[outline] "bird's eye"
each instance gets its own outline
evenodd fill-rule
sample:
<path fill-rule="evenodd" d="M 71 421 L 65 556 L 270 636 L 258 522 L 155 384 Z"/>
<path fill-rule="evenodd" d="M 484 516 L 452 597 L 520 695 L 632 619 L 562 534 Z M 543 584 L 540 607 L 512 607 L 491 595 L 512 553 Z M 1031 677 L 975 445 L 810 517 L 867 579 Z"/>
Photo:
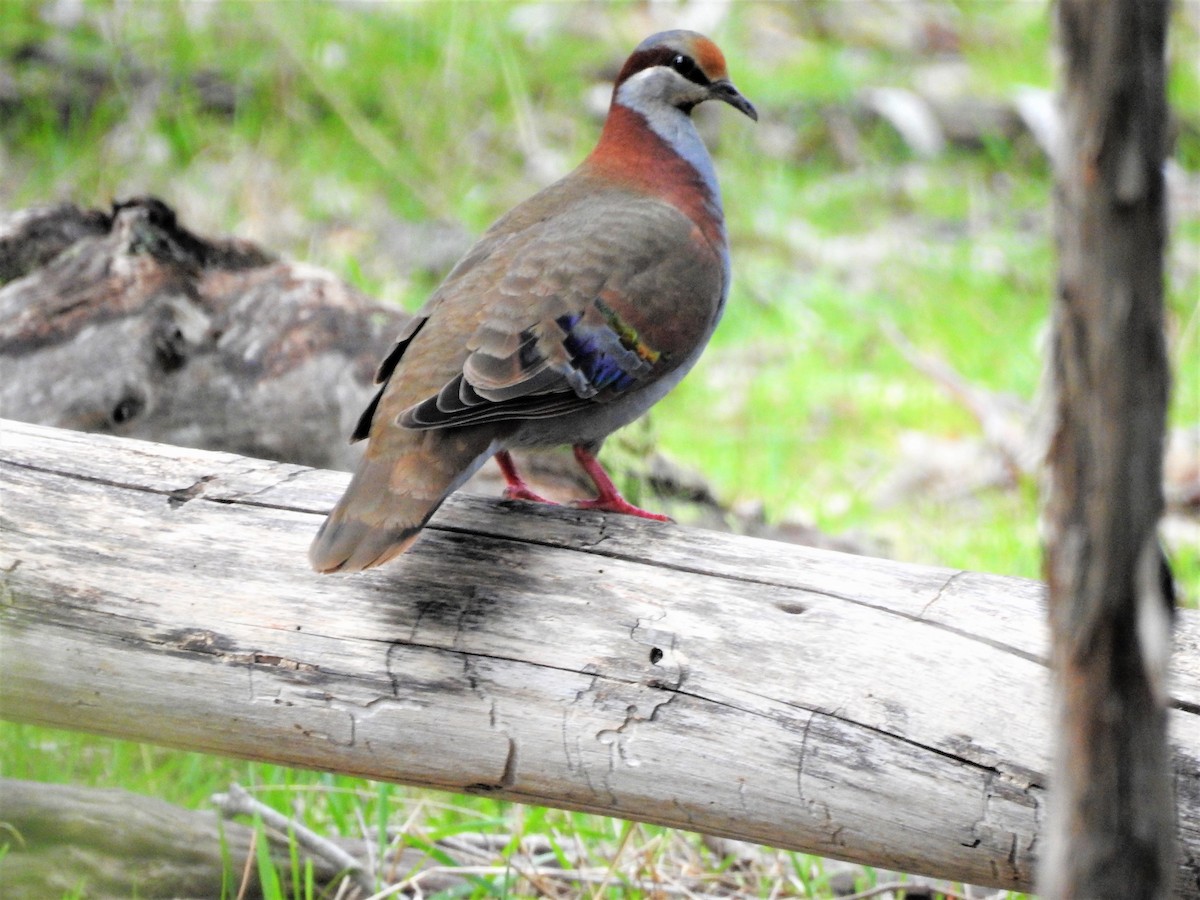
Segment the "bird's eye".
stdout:
<path fill-rule="evenodd" d="M 672 59 L 670 63 L 671 68 L 681 75 L 689 80 L 699 84 L 708 84 L 709 80 L 691 57 L 681 54 L 677 54 Z"/>

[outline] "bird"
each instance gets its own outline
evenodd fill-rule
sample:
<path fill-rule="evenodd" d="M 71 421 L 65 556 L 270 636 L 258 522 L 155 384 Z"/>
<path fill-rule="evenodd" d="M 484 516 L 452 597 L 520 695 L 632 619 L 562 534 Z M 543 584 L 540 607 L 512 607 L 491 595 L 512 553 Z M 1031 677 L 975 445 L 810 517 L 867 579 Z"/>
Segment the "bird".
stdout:
<path fill-rule="evenodd" d="M 506 480 L 505 498 L 546 502 L 523 481 L 510 453 L 514 449 L 569 445 L 598 493 L 575 506 L 665 521 L 669 518 L 636 507 L 623 498 L 595 456 L 608 434 L 638 418 L 672 389 L 696 362 L 722 315 L 730 285 L 730 258 L 720 190 L 711 158 L 690 116 L 696 105 L 718 99 L 757 122 L 758 112 L 730 81 L 723 53 L 711 40 L 693 31 L 671 30 L 651 35 L 637 46 L 619 71 L 598 143 L 578 167 L 499 218 L 457 264 L 403 330 L 376 372 L 377 390 L 350 437 L 368 442 L 352 480 L 311 543 L 309 562 L 318 573 L 356 572 L 382 564 L 408 550 L 440 504 L 493 456 Z"/>

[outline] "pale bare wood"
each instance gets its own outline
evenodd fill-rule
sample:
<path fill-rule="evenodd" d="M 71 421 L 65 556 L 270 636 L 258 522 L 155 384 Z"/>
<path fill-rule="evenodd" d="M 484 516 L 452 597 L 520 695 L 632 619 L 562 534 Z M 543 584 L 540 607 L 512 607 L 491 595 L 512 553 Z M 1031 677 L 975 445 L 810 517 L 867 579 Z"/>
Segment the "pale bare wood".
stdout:
<path fill-rule="evenodd" d="M 453 497 L 409 555 L 380 571 L 353 577 L 317 577 L 305 567 L 306 543 L 348 476 L 248 458 L 5 422 L 0 430 L 0 643 L 0 716 L 199 750 L 616 815 L 969 882 L 1023 888 L 1031 885 L 1048 762 L 1048 694 L 1041 584 L 1020 579 L 909 565 L 591 513 Z M 1180 896 L 1200 898 L 1200 616 L 1179 616 L 1172 719 L 1181 817 Z"/>

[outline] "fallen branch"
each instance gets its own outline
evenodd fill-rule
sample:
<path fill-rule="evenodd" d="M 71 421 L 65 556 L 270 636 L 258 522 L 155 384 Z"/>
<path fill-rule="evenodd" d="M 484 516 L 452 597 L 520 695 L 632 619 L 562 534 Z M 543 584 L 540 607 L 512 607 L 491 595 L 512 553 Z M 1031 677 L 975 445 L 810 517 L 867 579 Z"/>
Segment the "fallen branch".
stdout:
<path fill-rule="evenodd" d="M 338 873 L 347 873 L 358 886 L 368 892 L 374 891 L 374 883 L 361 862 L 352 855 L 331 841 L 320 836 L 299 822 L 290 819 L 252 797 L 243 787 L 232 783 L 227 793 L 214 795 L 211 800 L 225 818 L 241 815 L 259 818 L 267 828 L 271 828 L 286 839 L 289 834 L 293 836 L 297 844 L 316 859 L 324 860 L 331 864 Z"/>
<path fill-rule="evenodd" d="M 212 810 L 189 810 L 158 799 L 125 791 L 0 779 L 0 819 L 5 825 L 0 844 L 9 843 L 8 851 L 0 856 L 0 879 L 6 898 L 38 898 L 72 895 L 82 890 L 88 898 L 222 896 L 228 878 L 236 878 L 244 860 L 253 861 L 254 829 L 235 822 L 221 822 Z M 339 869 L 318 856 L 313 858 L 314 883 L 333 888 L 343 879 Z M 291 863 L 286 841 L 272 842 L 271 856 L 290 896 Z M 256 867 L 252 863 L 246 888 L 249 897 L 262 897 Z M 413 865 L 430 861 L 416 851 L 409 851 Z"/>
<path fill-rule="evenodd" d="M 347 476 L 247 458 L 5 422 L 0 430 L 0 573 L 0 716 L 212 752 L 638 819 L 958 881 L 1020 889 L 1029 887 L 1042 823 L 1049 711 L 1042 584 L 1020 579 L 902 564 L 566 509 L 453 497 L 408 556 L 376 573 L 350 578 L 315 577 L 304 564 L 304 547 Z M 1200 898 L 1200 615 L 1183 610 L 1178 619 L 1171 720 L 1180 811 L 1179 896 Z"/>

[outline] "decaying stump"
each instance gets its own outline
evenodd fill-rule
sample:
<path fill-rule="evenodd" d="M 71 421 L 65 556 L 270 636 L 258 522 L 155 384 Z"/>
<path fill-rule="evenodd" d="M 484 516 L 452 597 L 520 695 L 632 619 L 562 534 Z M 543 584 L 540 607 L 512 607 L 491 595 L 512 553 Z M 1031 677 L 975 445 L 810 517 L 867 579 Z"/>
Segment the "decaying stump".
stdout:
<path fill-rule="evenodd" d="M 402 311 L 381 305 L 314 267 L 281 261 L 245 242 L 203 240 L 179 225 L 172 210 L 157 200 L 139 199 L 115 205 L 111 215 L 65 206 L 17 217 L 0 236 L 0 273 L 11 279 L 0 291 L 0 403 L 6 416 L 29 422 L 227 451 L 330 468 L 350 469 L 358 451 L 345 441 L 361 408 L 369 400 L 373 369 L 407 316 Z"/>

